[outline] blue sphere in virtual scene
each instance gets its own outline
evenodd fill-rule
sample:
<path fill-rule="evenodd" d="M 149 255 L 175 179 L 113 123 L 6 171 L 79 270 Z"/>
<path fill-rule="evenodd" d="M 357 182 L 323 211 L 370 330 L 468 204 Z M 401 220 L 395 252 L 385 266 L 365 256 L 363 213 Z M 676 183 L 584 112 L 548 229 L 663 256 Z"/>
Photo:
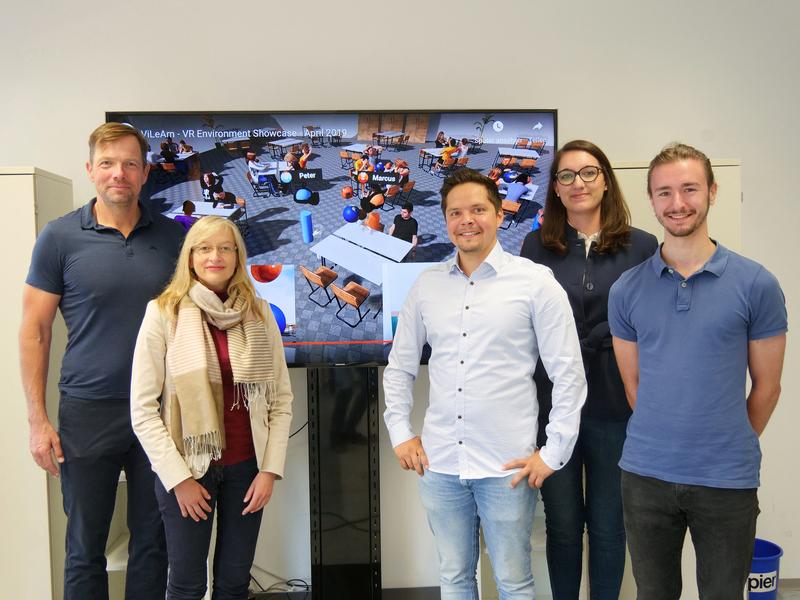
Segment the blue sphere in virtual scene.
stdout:
<path fill-rule="evenodd" d="M 509 170 L 510 171 L 505 171 L 502 176 L 504 181 L 507 183 L 512 183 L 516 178 L 518 176 L 518 172 Z"/>
<path fill-rule="evenodd" d="M 301 188 L 295 192 L 295 200 L 299 202 L 307 202 L 311 197 L 311 191 L 305 188 Z"/>
<path fill-rule="evenodd" d="M 384 162 L 380 161 L 378 161 L 375 166 L 375 171 L 378 172 L 382 172 L 385 170 L 385 166 Z"/>
<path fill-rule="evenodd" d="M 285 184 L 287 184 L 291 182 L 292 178 L 292 176 L 290 172 L 283 171 L 280 175 L 280 181 Z"/>
<path fill-rule="evenodd" d="M 270 303 L 270 307 L 278 326 L 279 332 L 284 333 L 286 326 L 286 318 L 284 313 L 279 307 L 274 304 Z"/>
<path fill-rule="evenodd" d="M 351 205 L 349 205 L 344 207 L 342 214 L 344 220 L 350 223 L 356 222 L 358 219 L 358 208 Z"/>

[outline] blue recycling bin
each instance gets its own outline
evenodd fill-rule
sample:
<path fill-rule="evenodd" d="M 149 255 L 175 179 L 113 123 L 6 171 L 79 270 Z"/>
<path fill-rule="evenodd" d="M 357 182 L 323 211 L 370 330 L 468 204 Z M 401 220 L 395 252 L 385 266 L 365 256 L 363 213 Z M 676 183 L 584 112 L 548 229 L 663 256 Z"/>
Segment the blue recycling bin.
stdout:
<path fill-rule="evenodd" d="M 780 558 L 783 553 L 782 548 L 773 542 L 756 538 L 755 543 L 751 569 L 748 579 L 748 600 L 777 600 Z"/>

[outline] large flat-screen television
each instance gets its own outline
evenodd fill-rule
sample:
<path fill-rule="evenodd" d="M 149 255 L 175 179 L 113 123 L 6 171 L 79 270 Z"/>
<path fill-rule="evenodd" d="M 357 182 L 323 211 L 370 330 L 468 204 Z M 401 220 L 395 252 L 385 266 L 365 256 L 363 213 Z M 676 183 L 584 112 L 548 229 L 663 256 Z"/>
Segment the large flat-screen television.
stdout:
<path fill-rule="evenodd" d="M 259 294 L 270 303 L 282 332 L 287 361 L 290 366 L 386 364 L 403 298 L 421 270 L 454 256 L 440 205 L 440 190 L 445 177 L 458 168 L 473 168 L 497 180 L 506 216 L 497 236 L 502 246 L 513 254 L 519 251 L 523 238 L 538 222 L 549 182 L 549 170 L 557 143 L 557 114 L 555 110 L 456 110 L 364 111 L 326 112 L 107 112 L 107 121 L 125 122 L 139 129 L 151 145 L 148 160 L 152 167 L 141 198 L 150 208 L 174 218 L 193 208 L 193 216 L 218 215 L 237 221 L 246 239 L 249 271 Z"/>

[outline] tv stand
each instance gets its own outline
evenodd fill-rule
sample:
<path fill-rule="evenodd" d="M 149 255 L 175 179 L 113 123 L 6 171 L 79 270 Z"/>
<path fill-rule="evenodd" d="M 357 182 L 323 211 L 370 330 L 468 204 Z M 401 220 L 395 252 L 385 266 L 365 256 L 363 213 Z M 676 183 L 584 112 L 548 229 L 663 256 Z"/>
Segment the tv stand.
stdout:
<path fill-rule="evenodd" d="M 308 368 L 309 470 L 311 537 L 312 600 L 379 600 L 381 596 L 380 541 L 379 439 L 378 369 L 373 367 Z"/>

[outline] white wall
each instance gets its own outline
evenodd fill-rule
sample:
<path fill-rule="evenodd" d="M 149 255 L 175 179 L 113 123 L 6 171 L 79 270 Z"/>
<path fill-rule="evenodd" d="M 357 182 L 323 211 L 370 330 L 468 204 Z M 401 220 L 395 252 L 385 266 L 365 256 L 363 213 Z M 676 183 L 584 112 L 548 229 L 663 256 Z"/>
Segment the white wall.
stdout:
<path fill-rule="evenodd" d="M 472 108 L 559 108 L 560 141 L 582 136 L 600 144 L 614 161 L 646 161 L 665 143 L 678 139 L 697 145 L 711 156 L 742 159 L 743 252 L 766 265 L 782 282 L 792 320 L 800 308 L 800 281 L 791 266 L 800 224 L 796 187 L 800 56 L 800 5 L 793 2 L 749 2 L 744 0 L 568 2 L 543 3 L 532 0 L 437 2 L 410 0 L 402 3 L 354 5 L 317 0 L 302 2 L 162 2 L 112 3 L 90 0 L 67 3 L 7 2 L 0 20 L 0 133 L 0 165 L 33 164 L 74 179 L 77 200 L 88 199 L 93 191 L 82 170 L 88 133 L 104 119 L 104 110 L 202 110 Z M 798 452 L 796 427 L 800 421 L 797 332 L 790 332 L 781 403 L 762 440 L 764 457 L 758 534 L 784 546 L 783 577 L 800 577 L 800 484 L 791 460 Z M 375 66 L 361 77 L 353 67 L 365 53 Z"/>

